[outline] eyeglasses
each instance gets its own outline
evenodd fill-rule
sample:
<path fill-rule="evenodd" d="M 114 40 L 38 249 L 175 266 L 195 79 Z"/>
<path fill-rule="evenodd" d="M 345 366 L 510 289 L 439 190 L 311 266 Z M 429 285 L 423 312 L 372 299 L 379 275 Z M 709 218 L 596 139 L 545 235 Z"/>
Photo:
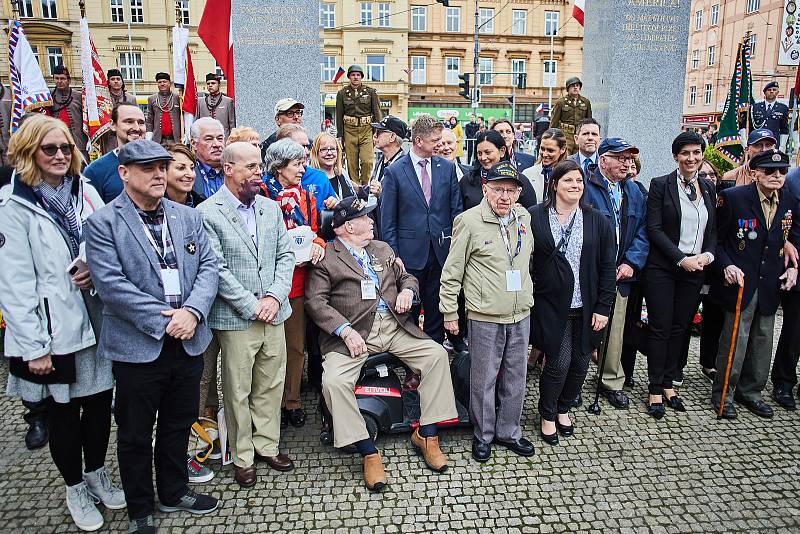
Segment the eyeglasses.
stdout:
<path fill-rule="evenodd" d="M 312 146 L 311 144 L 301 144 L 305 149 L 310 150 Z"/>
<path fill-rule="evenodd" d="M 71 156 L 74 149 L 74 144 L 66 144 L 54 145 L 56 144 L 41 145 L 40 148 L 45 155 L 52 157 L 56 155 L 59 149 L 65 157 Z"/>
<path fill-rule="evenodd" d="M 612 159 L 616 160 L 622 163 L 630 163 L 634 162 L 634 161 L 633 157 L 629 156 L 615 156 L 607 154 L 605 154 L 602 156 Z"/>
<path fill-rule="evenodd" d="M 710 177 L 715 178 L 717 177 L 717 173 L 712 171 L 713 172 L 711 172 L 702 171 L 698 173 L 698 177 L 701 178 L 706 178 Z"/>
<path fill-rule="evenodd" d="M 521 193 L 521 187 L 511 188 L 498 188 L 492 187 L 487 185 L 487 188 L 494 192 L 496 194 L 501 197 L 505 196 L 512 197 Z"/>
<path fill-rule="evenodd" d="M 282 114 L 290 118 L 301 118 L 303 115 L 303 110 L 290 110 L 288 111 L 282 112 Z"/>
<path fill-rule="evenodd" d="M 260 163 L 251 163 L 249 164 L 243 165 L 248 171 L 253 172 L 259 171 L 259 172 L 263 169 L 263 165 Z M 234 164 L 238 164 L 239 163 L 233 162 Z"/>
<path fill-rule="evenodd" d="M 769 176 L 774 175 L 776 171 L 780 173 L 782 175 L 786 175 L 788 172 L 788 168 L 763 168 L 759 167 L 758 170 L 764 174 L 765 176 Z"/>
<path fill-rule="evenodd" d="M 337 152 L 337 148 L 335 147 L 327 147 L 323 148 L 320 148 L 319 151 L 321 153 L 335 153 Z"/>

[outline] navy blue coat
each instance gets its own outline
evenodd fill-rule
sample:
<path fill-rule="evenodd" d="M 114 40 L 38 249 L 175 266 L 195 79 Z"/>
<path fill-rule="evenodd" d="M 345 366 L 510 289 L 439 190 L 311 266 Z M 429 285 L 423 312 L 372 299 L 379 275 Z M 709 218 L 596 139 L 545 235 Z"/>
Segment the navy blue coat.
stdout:
<path fill-rule="evenodd" d="M 713 277 L 710 296 L 728 311 L 735 312 L 738 289 L 736 285 L 725 286 L 723 271 L 728 265 L 735 265 L 743 271 L 745 282 L 741 307 L 745 309 L 758 289 L 758 315 L 768 316 L 775 314 L 779 305 L 780 289 L 779 277 L 784 273 L 784 258 L 779 255 L 785 242 L 782 221 L 791 222 L 788 238 L 796 247 L 800 242 L 800 226 L 798 222 L 798 200 L 784 189 L 778 190 L 779 204 L 771 227 L 767 230 L 765 220 L 755 183 L 723 190 L 718 194 L 717 223 L 718 242 L 716 259 L 712 265 L 718 274 Z M 749 240 L 745 228 L 743 238 L 738 236 L 740 219 L 756 219 L 756 240 Z M 744 248 L 739 250 L 743 242 Z"/>
<path fill-rule="evenodd" d="M 778 102 L 774 102 L 771 112 L 767 114 L 765 101 L 761 101 L 754 104 L 752 108 L 751 124 L 753 128 L 768 128 L 777 137 L 781 135 L 787 135 L 789 132 L 789 109 L 785 104 Z"/>
<path fill-rule="evenodd" d="M 406 154 L 386 168 L 382 184 L 381 205 L 381 237 L 402 260 L 407 269 L 418 270 L 425 268 L 429 252 L 432 248 L 440 265 L 444 265 L 449 249 L 454 218 L 463 211 L 461 194 L 454 164 L 438 156 L 431 157 L 431 203 L 427 205 L 410 156 Z"/>
<path fill-rule="evenodd" d="M 619 282 L 618 289 L 622 296 L 627 296 L 630 291 L 630 283 L 637 280 L 639 274 L 646 264 L 649 251 L 649 244 L 646 225 L 646 207 L 645 198 L 641 190 L 634 180 L 625 179 L 622 183 L 622 197 L 618 251 L 616 262 L 618 266 L 625 262 L 634 269 L 634 276 L 630 278 Z M 609 194 L 598 167 L 586 183 L 584 195 L 584 200 L 603 214 L 614 228 L 616 223 Z"/>
<path fill-rule="evenodd" d="M 525 170 L 535 165 L 536 161 L 533 155 L 528 154 L 515 150 L 511 159 L 515 166 L 518 172 L 521 173 Z"/>

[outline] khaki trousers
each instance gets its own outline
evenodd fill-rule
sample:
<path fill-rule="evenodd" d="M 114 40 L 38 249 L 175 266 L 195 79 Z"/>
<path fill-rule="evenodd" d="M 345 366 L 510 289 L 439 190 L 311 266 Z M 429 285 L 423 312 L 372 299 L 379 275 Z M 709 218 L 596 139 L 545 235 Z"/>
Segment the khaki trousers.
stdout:
<path fill-rule="evenodd" d="M 300 391 L 305 355 L 305 338 L 306 330 L 304 316 L 304 305 L 305 297 L 290 298 L 290 304 L 292 311 L 291 315 L 284 323 L 284 328 L 287 356 L 285 379 L 283 395 L 282 407 L 288 409 L 300 409 Z"/>
<path fill-rule="evenodd" d="M 229 443 L 234 464 L 239 467 L 248 467 L 254 464 L 254 453 L 269 457 L 277 455 L 280 435 L 280 407 L 284 383 L 286 363 L 286 349 L 283 324 L 271 325 L 254 320 L 250 327 L 243 331 L 217 331 L 221 348 L 223 401 Z"/>
<path fill-rule="evenodd" d="M 206 406 L 214 407 L 215 417 L 219 407 L 218 386 L 218 375 L 217 373 L 220 348 L 219 340 L 216 332 L 212 332 L 212 341 L 206 350 L 203 355 L 204 365 L 203 371 L 200 382 L 199 409 L 199 415 L 202 416 Z"/>
<path fill-rule="evenodd" d="M 410 367 L 421 379 L 418 389 L 420 397 L 421 409 L 420 426 L 452 419 L 457 416 L 447 353 L 442 346 L 430 339 L 417 339 L 402 329 L 392 315 L 385 313 L 376 313 L 374 323 L 366 341 L 367 349 L 369 354 L 387 351 L 391 352 Z M 339 448 L 369 437 L 363 418 L 357 406 L 354 388 L 368 354 L 356 357 L 335 352 L 324 354 L 322 386 L 325 399 L 334 421 L 334 446 Z"/>
<path fill-rule="evenodd" d="M 602 387 L 610 391 L 615 391 L 622 390 L 625 377 L 621 361 L 626 313 L 628 297 L 622 297 L 617 291 L 613 317 L 611 319 L 611 327 L 607 338 L 608 348 L 604 364 L 601 383 Z M 599 359 L 602 354 L 598 354 Z"/>
<path fill-rule="evenodd" d="M 348 173 L 352 181 L 361 185 L 365 185 L 369 183 L 370 177 L 372 170 L 374 158 L 374 146 L 372 138 L 373 133 L 372 128 L 369 124 L 361 125 L 351 125 L 345 124 L 343 139 Z"/>

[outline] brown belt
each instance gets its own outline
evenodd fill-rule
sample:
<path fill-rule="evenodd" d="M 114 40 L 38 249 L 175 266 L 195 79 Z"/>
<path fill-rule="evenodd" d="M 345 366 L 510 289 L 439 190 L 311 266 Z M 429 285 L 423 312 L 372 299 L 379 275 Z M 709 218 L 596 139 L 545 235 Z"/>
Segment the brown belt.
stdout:
<path fill-rule="evenodd" d="M 571 124 L 563 123 L 564 122 L 560 123 L 560 128 L 563 132 L 567 133 L 571 133 L 574 134 L 575 132 L 575 126 Z"/>
<path fill-rule="evenodd" d="M 362 125 L 368 125 L 372 123 L 373 119 L 372 115 L 361 117 L 349 116 L 345 115 L 343 118 L 344 125 L 345 124 L 353 126 Z"/>

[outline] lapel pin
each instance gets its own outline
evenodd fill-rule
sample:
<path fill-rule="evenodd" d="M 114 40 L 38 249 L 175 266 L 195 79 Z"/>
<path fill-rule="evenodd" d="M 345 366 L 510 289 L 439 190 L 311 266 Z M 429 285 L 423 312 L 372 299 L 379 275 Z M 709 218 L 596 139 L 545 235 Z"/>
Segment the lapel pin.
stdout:
<path fill-rule="evenodd" d="M 197 248 L 195 242 L 191 242 L 185 245 L 185 247 L 186 251 L 190 254 L 195 254 Z"/>

